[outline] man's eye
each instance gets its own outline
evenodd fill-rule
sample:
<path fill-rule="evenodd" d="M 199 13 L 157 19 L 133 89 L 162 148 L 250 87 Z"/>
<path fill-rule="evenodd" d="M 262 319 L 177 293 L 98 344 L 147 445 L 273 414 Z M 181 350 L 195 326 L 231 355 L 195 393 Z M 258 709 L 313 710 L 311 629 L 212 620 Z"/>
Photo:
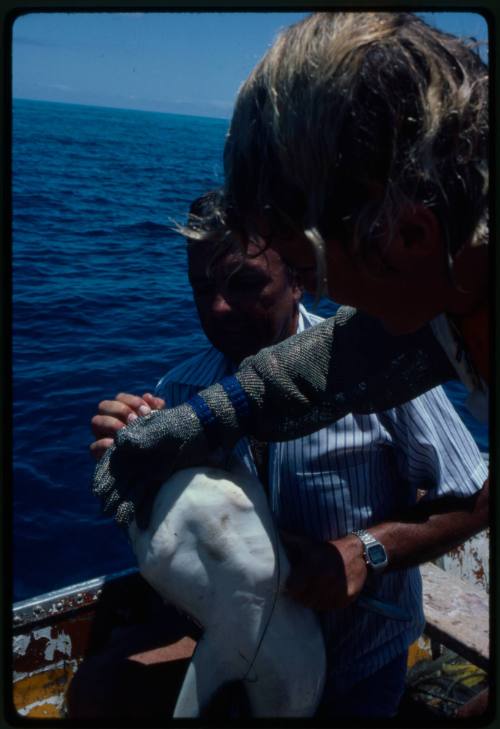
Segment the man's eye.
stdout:
<path fill-rule="evenodd" d="M 235 278 L 229 279 L 226 285 L 228 289 L 234 292 L 243 291 L 256 291 L 262 289 L 266 285 L 267 281 L 262 279 L 252 278 Z"/>
<path fill-rule="evenodd" d="M 214 290 L 214 284 L 208 281 L 205 283 L 200 283 L 192 284 L 192 289 L 195 295 L 206 295 L 211 294 Z"/>

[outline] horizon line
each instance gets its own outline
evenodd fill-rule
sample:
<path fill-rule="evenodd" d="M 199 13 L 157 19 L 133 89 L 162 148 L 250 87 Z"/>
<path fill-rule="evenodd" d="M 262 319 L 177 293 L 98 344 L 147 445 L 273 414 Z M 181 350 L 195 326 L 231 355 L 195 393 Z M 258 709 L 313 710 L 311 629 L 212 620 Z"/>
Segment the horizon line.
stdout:
<path fill-rule="evenodd" d="M 143 109 L 132 107 L 109 106 L 98 104 L 94 104 L 82 102 L 75 102 L 35 98 L 20 96 L 11 96 L 12 102 L 17 101 L 28 101 L 44 103 L 65 105 L 72 106 L 81 106 L 122 111 L 135 111 L 145 113 L 180 116 L 185 116 L 197 118 L 212 119 L 212 120 L 229 122 L 232 117 L 216 117 L 205 114 L 200 114 L 173 112 L 161 111 L 149 109 Z"/>

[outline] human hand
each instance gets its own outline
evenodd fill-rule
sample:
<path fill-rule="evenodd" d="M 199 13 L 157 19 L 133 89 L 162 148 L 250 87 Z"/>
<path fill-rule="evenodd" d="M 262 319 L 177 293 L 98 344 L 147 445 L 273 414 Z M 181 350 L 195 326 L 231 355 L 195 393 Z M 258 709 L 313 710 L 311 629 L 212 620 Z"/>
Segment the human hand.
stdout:
<path fill-rule="evenodd" d="M 101 501 L 103 512 L 114 517 L 119 525 L 126 526 L 135 518 L 138 526 L 143 529 L 147 527 L 154 499 L 162 483 L 175 471 L 190 466 L 200 465 L 208 461 L 209 449 L 202 425 L 192 407 L 186 403 L 170 409 L 152 411 L 150 415 L 136 418 L 126 426 L 117 430 L 114 443 L 105 451 L 96 468 L 92 490 Z"/>
<path fill-rule="evenodd" d="M 293 598 L 307 607 L 317 610 L 326 610 L 346 607 L 360 595 L 368 575 L 361 542 L 355 535 L 348 535 L 337 540 L 320 542 L 281 531 L 280 536 L 290 561 L 291 571 L 286 584 L 286 591 Z"/>
<path fill-rule="evenodd" d="M 105 400 L 98 404 L 98 414 L 91 419 L 91 427 L 96 439 L 90 446 L 90 451 L 96 460 L 100 460 L 104 453 L 114 442 L 117 432 L 139 417 L 147 416 L 154 410 L 162 410 L 165 406 L 165 400 L 146 392 L 142 398 L 128 393 L 119 393 L 114 400 Z"/>

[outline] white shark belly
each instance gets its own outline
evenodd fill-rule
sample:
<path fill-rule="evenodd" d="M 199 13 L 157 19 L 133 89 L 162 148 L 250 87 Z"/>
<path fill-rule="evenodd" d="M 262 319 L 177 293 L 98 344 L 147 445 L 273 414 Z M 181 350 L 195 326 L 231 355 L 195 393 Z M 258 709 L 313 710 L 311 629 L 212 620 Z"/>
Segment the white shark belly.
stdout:
<path fill-rule="evenodd" d="M 326 662 L 323 638 L 317 615 L 287 597 L 283 589 L 290 568 L 285 552 L 279 540 L 263 488 L 258 480 L 245 472 L 231 473 L 213 467 L 185 469 L 174 474 L 161 488 L 156 498 L 148 528 L 142 531 L 132 522 L 129 532 L 141 573 L 166 602 L 172 603 L 195 618 L 204 628 L 181 689 L 173 717 L 198 717 L 219 687 L 228 681 L 243 680 L 253 715 L 264 717 L 312 716 L 323 692 Z"/>

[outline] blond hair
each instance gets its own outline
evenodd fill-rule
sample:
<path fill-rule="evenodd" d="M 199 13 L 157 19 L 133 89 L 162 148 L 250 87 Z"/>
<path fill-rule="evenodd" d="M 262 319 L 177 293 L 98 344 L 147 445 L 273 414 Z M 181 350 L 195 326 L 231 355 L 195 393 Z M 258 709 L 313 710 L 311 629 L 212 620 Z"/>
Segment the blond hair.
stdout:
<path fill-rule="evenodd" d="M 476 244 L 487 241 L 488 161 L 488 71 L 473 46 L 431 27 L 411 13 L 385 12 L 318 12 L 283 31 L 239 91 L 224 153 L 227 199 L 231 201 L 237 222 L 248 235 L 255 233 L 255 219 L 262 215 L 271 221 L 271 235 L 301 231 L 312 243 L 319 261 L 324 263 L 324 240 L 335 234 L 352 254 L 362 258 L 389 239 L 399 212 L 405 204 L 420 202 L 434 210 L 446 240 L 450 259 L 465 242 Z"/>

